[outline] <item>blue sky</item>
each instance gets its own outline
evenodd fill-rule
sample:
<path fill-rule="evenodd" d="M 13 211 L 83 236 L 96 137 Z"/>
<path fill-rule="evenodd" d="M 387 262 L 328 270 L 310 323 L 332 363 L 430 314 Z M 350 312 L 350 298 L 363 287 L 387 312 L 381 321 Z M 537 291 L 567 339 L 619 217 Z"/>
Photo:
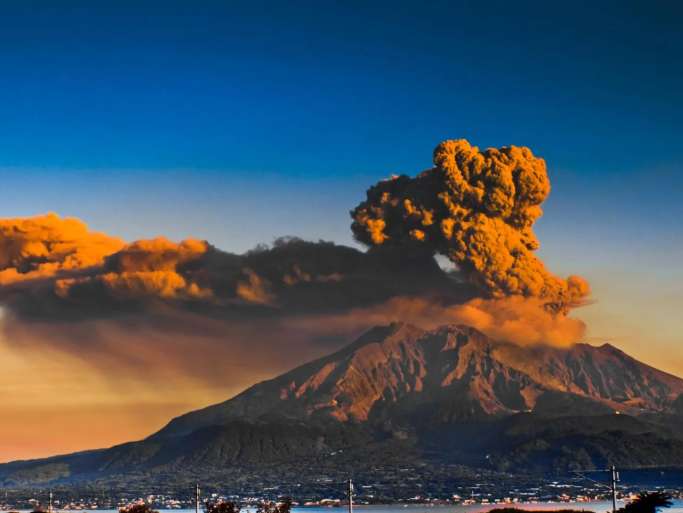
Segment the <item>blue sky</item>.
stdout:
<path fill-rule="evenodd" d="M 585 310 L 595 336 L 614 337 L 635 348 L 654 319 L 663 334 L 645 334 L 662 340 L 662 347 L 679 347 L 683 326 L 673 317 L 683 306 L 680 263 L 683 252 L 683 169 L 681 120 L 683 116 L 683 7 L 677 2 L 227 2 L 3 2 L 0 32 L 0 166 L 5 188 L 0 215 L 10 217 L 51 211 L 81 217 L 93 227 L 128 239 L 155 236 L 206 238 L 226 250 L 241 251 L 285 233 L 350 243 L 348 211 L 361 199 L 368 185 L 394 172 L 414 173 L 429 166 L 432 148 L 442 139 L 465 137 L 478 146 L 527 145 L 547 161 L 554 189 L 537 228 L 549 266 L 556 272 L 585 274 L 594 284 L 598 304 Z"/>

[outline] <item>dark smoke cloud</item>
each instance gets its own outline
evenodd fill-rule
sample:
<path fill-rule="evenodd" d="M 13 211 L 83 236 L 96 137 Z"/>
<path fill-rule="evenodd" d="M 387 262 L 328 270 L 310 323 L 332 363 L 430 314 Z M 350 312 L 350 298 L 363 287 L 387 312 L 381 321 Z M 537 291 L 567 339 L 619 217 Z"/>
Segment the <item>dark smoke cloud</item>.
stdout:
<path fill-rule="evenodd" d="M 576 275 L 563 280 L 549 272 L 534 252 L 540 245 L 531 227 L 542 212 L 540 206 L 551 190 L 544 160 L 534 156 L 529 148 L 512 146 L 481 151 L 464 140 L 449 140 L 438 145 L 434 152 L 434 166 L 413 178 L 404 175 L 380 182 L 368 190 L 367 199 L 352 211 L 353 222 L 352 229 L 357 240 L 369 246 L 421 246 L 448 257 L 476 285 L 490 297 L 499 298 L 514 295 L 541 298 L 551 310 L 563 312 L 582 303 L 589 293 L 588 282 Z"/>
<path fill-rule="evenodd" d="M 0 299 L 16 316 L 47 320 L 56 319 L 108 317 L 138 312 L 183 310 L 228 319 L 251 315 L 284 315 L 362 306 L 381 302 L 397 295 L 444 295 L 457 303 L 473 296 L 473 289 L 442 270 L 430 253 L 419 250 L 410 251 L 382 248 L 365 252 L 327 242 L 309 242 L 290 237 L 277 240 L 271 247 L 264 246 L 242 255 L 221 251 L 204 241 L 190 239 L 177 243 L 161 238 L 138 241 L 110 249 L 110 255 L 101 255 L 82 266 L 65 264 L 57 260 L 58 272 L 38 272 L 21 264 L 0 271 L 20 277 L 0 288 Z M 10 236 L 6 236 L 0 243 L 11 244 Z M 28 220 L 16 220 L 26 225 Z"/>

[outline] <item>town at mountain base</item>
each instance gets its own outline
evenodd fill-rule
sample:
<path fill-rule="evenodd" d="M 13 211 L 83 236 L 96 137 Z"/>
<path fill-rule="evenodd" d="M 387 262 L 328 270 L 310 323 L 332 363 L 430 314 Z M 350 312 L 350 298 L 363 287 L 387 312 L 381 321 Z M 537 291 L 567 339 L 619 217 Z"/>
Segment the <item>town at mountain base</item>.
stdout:
<path fill-rule="evenodd" d="M 316 476 L 375 475 L 407 468 L 419 469 L 421 480 L 445 483 L 458 477 L 558 475 L 615 465 L 625 467 L 653 465 L 675 467 L 683 460 L 683 380 L 638 362 L 613 346 L 579 344 L 566 348 L 539 345 L 526 347 L 493 341 L 469 326 L 445 326 L 427 331 L 405 323 L 376 327 L 340 351 L 253 386 L 228 401 L 180 416 L 146 439 L 105 449 L 0 465 L 0 482 L 4 486 L 78 484 L 116 485 L 136 482 L 136 486 L 188 483 L 196 479 L 239 482 L 257 475 L 260 482 L 297 483 L 316 480 Z"/>

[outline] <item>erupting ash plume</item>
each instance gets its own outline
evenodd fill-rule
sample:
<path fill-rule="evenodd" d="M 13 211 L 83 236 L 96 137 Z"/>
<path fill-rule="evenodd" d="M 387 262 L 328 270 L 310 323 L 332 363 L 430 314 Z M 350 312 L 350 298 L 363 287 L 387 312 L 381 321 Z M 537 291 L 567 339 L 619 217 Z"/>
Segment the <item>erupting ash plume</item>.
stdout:
<path fill-rule="evenodd" d="M 353 219 L 352 230 L 357 240 L 369 246 L 391 245 L 396 246 L 419 245 L 446 256 L 477 286 L 493 299 L 514 295 L 541 299 L 548 310 L 564 313 L 583 302 L 589 293 L 588 283 L 582 277 L 574 276 L 563 279 L 553 275 L 533 253 L 540 245 L 531 227 L 542 214 L 541 205 L 551 191 L 544 160 L 534 156 L 529 148 L 512 146 L 481 151 L 464 140 L 447 140 L 438 145 L 434 152 L 434 166 L 413 178 L 404 175 L 380 182 L 368 190 L 367 199 L 351 212 Z"/>

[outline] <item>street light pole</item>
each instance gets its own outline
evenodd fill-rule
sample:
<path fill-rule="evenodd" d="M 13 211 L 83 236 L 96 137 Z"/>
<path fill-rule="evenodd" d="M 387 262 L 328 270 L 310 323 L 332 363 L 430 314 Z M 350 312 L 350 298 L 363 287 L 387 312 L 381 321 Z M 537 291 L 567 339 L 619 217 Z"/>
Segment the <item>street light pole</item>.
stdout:
<path fill-rule="evenodd" d="M 619 480 L 619 476 L 615 466 L 613 464 L 610 468 L 611 478 L 611 482 L 612 504 L 612 513 L 616 513 L 617 507 L 616 508 L 617 496 L 616 484 Z"/>

